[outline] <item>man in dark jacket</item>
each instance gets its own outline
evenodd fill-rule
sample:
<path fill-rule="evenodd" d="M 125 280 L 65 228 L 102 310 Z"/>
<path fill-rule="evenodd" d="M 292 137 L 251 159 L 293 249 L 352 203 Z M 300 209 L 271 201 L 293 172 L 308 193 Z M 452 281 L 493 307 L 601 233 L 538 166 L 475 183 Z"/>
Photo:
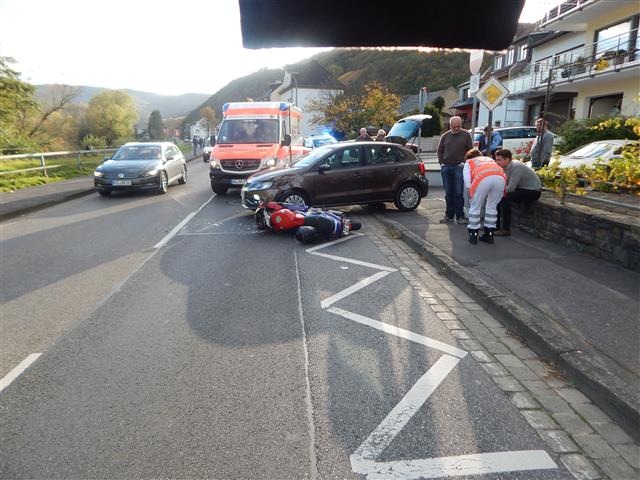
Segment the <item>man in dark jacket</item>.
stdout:
<path fill-rule="evenodd" d="M 441 136 L 437 150 L 438 160 L 441 166 L 441 174 L 445 191 L 446 209 L 445 217 L 441 219 L 439 223 L 452 223 L 455 215 L 456 223 L 463 224 L 469 223 L 464 216 L 463 177 L 463 167 L 466 152 L 472 148 L 473 144 L 470 133 L 462 128 L 462 121 L 460 117 L 454 115 L 450 120 L 450 129 Z"/>

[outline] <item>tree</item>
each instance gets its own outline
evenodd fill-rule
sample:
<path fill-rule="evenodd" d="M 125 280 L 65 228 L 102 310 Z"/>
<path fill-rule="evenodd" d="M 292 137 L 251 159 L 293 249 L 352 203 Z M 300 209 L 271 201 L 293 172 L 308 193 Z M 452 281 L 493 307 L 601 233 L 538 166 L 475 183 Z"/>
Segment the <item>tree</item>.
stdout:
<path fill-rule="evenodd" d="M 382 125 L 391 125 L 395 121 L 397 109 L 400 103 L 399 97 L 389 92 L 387 88 L 376 80 L 365 85 L 362 93 L 353 95 L 335 94 L 328 92 L 316 100 L 309 102 L 308 110 L 321 112 L 312 116 L 311 123 L 318 125 L 332 126 L 337 130 L 343 132 L 349 136 L 355 136 L 361 127 L 371 125 L 377 126 Z"/>
<path fill-rule="evenodd" d="M 159 110 L 153 110 L 150 115 L 148 125 L 148 132 L 151 140 L 160 140 L 164 138 L 164 127 L 162 117 Z"/>
<path fill-rule="evenodd" d="M 138 116 L 133 99 L 125 92 L 111 90 L 113 91 L 105 91 L 94 96 L 90 101 L 85 114 L 87 133 L 97 136 L 105 138 L 110 146 L 113 146 L 117 140 L 129 138 L 134 135 L 134 126 L 138 118 Z"/>
<path fill-rule="evenodd" d="M 35 88 L 31 85 L 20 80 L 20 74 L 8 66 L 12 63 L 16 63 L 14 59 L 9 57 L 0 57 L 0 148 L 3 153 L 12 153 L 20 150 L 24 147 L 31 146 L 31 142 L 26 134 L 29 117 L 38 112 L 38 106 L 34 98 Z"/>
<path fill-rule="evenodd" d="M 445 100 L 442 96 L 438 96 L 430 103 L 440 112 L 441 112 L 445 105 Z"/>
<path fill-rule="evenodd" d="M 427 104 L 424 109 L 424 113 L 432 116 L 431 122 L 425 123 L 425 127 L 421 133 L 422 137 L 430 137 L 440 135 L 442 131 L 442 122 L 440 112 L 433 104 Z"/>
<path fill-rule="evenodd" d="M 204 106 L 206 107 L 201 108 L 199 112 L 201 117 L 206 120 L 206 127 L 208 133 L 212 132 L 216 127 L 217 123 L 218 123 L 216 114 L 214 109 L 208 106 Z"/>
<path fill-rule="evenodd" d="M 33 125 L 29 131 L 28 136 L 31 137 L 36 134 L 53 114 L 61 111 L 75 99 L 80 92 L 80 88 L 67 85 L 54 85 L 45 99 L 41 102 L 40 107 L 42 112 L 39 118 L 35 120 Z"/>

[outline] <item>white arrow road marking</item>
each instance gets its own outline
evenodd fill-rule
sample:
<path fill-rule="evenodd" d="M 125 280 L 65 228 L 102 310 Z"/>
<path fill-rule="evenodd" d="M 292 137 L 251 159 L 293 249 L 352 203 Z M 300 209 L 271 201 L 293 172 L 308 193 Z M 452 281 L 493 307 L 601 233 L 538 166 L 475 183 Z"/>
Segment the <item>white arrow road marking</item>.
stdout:
<path fill-rule="evenodd" d="M 354 472 L 366 475 L 369 480 L 400 480 L 426 478 L 463 476 L 516 471 L 554 469 L 558 466 L 544 450 L 514 451 L 486 453 L 447 457 L 383 462 L 374 461 L 379 457 L 448 375 L 467 354 L 466 351 L 431 338 L 351 312 L 331 306 L 340 300 L 383 278 L 398 269 L 317 252 L 322 249 L 362 235 L 355 234 L 305 250 L 309 253 L 333 260 L 350 263 L 380 270 L 378 273 L 366 278 L 328 298 L 321 301 L 321 307 L 331 313 L 390 334 L 439 350 L 444 354 L 416 383 L 380 424 L 349 458 Z"/>

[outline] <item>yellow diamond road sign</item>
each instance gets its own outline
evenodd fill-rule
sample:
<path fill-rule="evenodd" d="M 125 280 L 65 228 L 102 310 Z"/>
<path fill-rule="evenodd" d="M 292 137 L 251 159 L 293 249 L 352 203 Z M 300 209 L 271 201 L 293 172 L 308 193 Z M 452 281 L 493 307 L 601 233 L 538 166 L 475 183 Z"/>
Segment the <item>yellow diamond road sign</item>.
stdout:
<path fill-rule="evenodd" d="M 493 77 L 491 77 L 479 90 L 475 96 L 491 111 L 497 107 L 507 95 L 509 91 L 502 83 Z"/>

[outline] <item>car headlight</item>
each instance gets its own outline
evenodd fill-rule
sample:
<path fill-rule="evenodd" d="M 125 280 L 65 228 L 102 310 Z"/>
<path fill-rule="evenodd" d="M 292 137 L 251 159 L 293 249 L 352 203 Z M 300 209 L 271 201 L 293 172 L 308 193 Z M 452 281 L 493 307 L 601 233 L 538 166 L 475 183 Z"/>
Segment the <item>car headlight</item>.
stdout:
<path fill-rule="evenodd" d="M 271 188 L 274 182 L 272 181 L 264 181 L 262 182 L 254 182 L 248 185 L 247 186 L 247 190 L 267 190 Z"/>
<path fill-rule="evenodd" d="M 279 157 L 275 156 L 271 158 L 265 163 L 265 166 L 269 168 L 277 166 L 276 165 Z"/>
<path fill-rule="evenodd" d="M 95 172 L 94 170 L 94 177 L 103 177 L 104 175 L 104 173 L 100 171 L 96 170 Z"/>
<path fill-rule="evenodd" d="M 156 169 L 150 170 L 146 172 L 145 171 L 145 176 L 154 176 L 158 174 L 159 170 L 157 167 Z"/>
<path fill-rule="evenodd" d="M 209 163 L 210 167 L 213 168 L 220 168 L 220 165 L 218 160 L 214 158 L 212 158 Z"/>

